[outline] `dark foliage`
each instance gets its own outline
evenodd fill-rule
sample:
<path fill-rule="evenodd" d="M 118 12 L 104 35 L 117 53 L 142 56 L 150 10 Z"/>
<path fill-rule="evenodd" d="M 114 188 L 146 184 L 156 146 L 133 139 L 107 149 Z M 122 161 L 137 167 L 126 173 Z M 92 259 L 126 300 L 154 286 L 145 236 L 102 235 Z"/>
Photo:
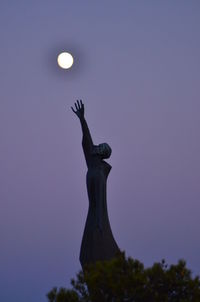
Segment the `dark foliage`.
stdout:
<path fill-rule="evenodd" d="M 192 277 L 190 270 L 186 268 L 186 264 L 185 261 L 181 260 L 175 265 L 168 266 L 163 260 L 149 268 L 144 268 L 144 265 L 140 262 L 131 258 L 126 258 L 124 253 L 110 261 L 98 262 L 94 265 L 88 266 L 86 270 L 78 272 L 76 279 L 72 279 L 71 282 L 73 289 L 53 288 L 47 295 L 49 302 L 200 302 L 200 282 L 199 277 Z"/>

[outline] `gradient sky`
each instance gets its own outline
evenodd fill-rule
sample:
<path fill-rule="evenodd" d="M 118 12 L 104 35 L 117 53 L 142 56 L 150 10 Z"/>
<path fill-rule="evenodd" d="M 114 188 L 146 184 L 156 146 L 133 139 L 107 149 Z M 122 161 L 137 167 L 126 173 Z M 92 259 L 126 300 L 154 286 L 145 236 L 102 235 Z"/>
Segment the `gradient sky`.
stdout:
<path fill-rule="evenodd" d="M 114 151 L 109 161 L 113 167 L 108 180 L 108 210 L 114 236 L 120 247 L 126 254 L 142 261 L 147 266 L 164 258 L 169 263 L 175 263 L 182 257 L 195 274 L 200 274 L 200 243 L 199 239 L 200 221 L 200 142 L 199 138 L 200 122 L 200 33 L 200 4 L 199 0 L 137 1 L 88 1 L 24 1 L 0 1 L 0 83 L 0 159 L 1 163 L 0 176 L 0 302 L 46 302 L 45 294 L 54 286 L 69 286 L 70 279 L 80 270 L 79 251 L 88 205 L 85 181 L 86 167 L 81 147 L 81 131 L 79 122 L 69 107 L 80 97 L 85 104 L 87 120 L 95 143 L 108 142 Z M 57 53 L 66 49 L 74 54 L 75 64 L 71 70 L 65 71 L 58 68 L 56 62 Z"/>

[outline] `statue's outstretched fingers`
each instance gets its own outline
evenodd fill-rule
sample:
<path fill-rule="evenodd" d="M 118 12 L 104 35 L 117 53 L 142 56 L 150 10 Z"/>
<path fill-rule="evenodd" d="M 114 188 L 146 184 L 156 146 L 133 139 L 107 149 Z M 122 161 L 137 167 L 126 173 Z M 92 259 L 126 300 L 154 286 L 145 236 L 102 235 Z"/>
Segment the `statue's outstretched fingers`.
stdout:
<path fill-rule="evenodd" d="M 72 106 L 71 107 L 72 110 L 75 114 L 76 112 Z"/>
<path fill-rule="evenodd" d="M 81 106 L 79 100 L 77 100 L 79 111 L 81 108 Z"/>

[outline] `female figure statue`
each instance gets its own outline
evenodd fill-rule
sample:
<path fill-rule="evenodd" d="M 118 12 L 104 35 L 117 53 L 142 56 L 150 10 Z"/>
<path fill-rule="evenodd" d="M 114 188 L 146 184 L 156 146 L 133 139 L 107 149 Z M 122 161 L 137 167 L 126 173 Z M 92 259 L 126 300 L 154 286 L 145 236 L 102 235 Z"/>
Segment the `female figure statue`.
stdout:
<path fill-rule="evenodd" d="M 93 143 L 87 123 L 84 117 L 84 105 L 81 100 L 75 103 L 75 109 L 71 107 L 73 112 L 75 113 L 80 120 L 83 135 L 82 142 L 83 149 L 88 169 L 86 179 L 89 204 L 89 208 L 80 250 L 80 261 L 83 268 L 88 264 L 93 263 L 99 260 L 108 260 L 119 254 L 120 251 L 114 238 L 111 229 L 108 216 L 106 194 L 106 184 L 108 175 L 112 167 L 103 159 L 109 158 L 112 150 L 108 144 L 104 143 L 97 146 L 93 144 Z"/>

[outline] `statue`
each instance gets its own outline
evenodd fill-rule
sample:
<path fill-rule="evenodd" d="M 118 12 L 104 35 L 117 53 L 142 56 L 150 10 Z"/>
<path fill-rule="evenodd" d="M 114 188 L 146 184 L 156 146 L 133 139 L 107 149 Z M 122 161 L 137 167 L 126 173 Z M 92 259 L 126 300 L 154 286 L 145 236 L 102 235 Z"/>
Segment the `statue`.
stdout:
<path fill-rule="evenodd" d="M 75 109 L 71 107 L 73 112 L 75 113 L 80 120 L 83 135 L 82 142 L 83 149 L 88 169 L 86 179 L 89 204 L 89 208 L 80 250 L 80 262 L 83 268 L 87 265 L 94 262 L 111 259 L 121 252 L 120 251 L 112 233 L 109 221 L 107 209 L 106 190 L 106 186 L 107 178 L 112 167 L 103 159 L 109 158 L 112 151 L 109 145 L 106 143 L 99 144 L 98 146 L 94 145 L 91 136 L 87 123 L 84 117 L 84 105 L 81 100 L 75 103 Z"/>

